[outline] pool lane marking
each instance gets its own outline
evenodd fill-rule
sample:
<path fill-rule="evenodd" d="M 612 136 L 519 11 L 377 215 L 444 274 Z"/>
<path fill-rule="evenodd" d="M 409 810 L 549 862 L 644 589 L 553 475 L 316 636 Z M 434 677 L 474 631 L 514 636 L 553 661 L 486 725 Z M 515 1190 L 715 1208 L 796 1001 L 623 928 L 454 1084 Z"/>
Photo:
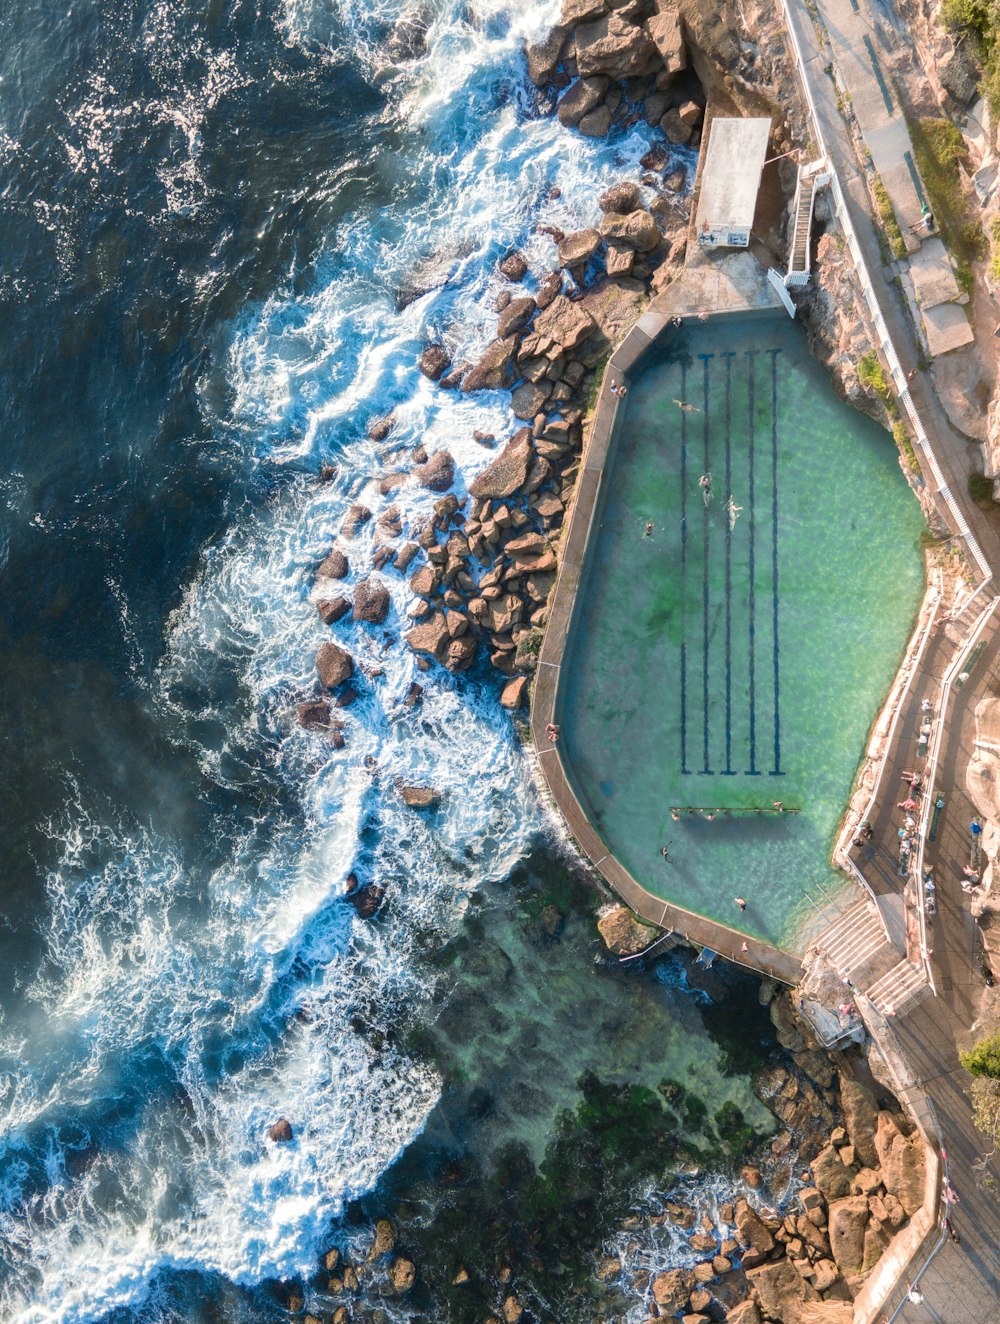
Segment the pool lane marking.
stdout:
<path fill-rule="evenodd" d="M 681 494 L 681 646 L 680 669 L 680 709 L 681 773 L 688 776 L 686 741 L 686 692 L 687 686 L 685 609 L 686 605 L 687 539 L 686 492 L 687 428 L 687 412 L 681 409 L 681 457 L 680 472 Z M 687 369 L 686 362 L 681 359 L 681 376 L 680 399 L 686 400 L 686 385 Z"/>
<path fill-rule="evenodd" d="M 725 352 L 719 356 L 725 359 L 726 383 L 724 427 L 725 435 L 725 488 L 727 514 L 724 522 L 725 534 L 725 767 L 722 776 L 733 776 L 737 775 L 731 764 L 732 674 L 732 653 L 731 649 L 732 629 L 732 563 L 732 535 L 728 515 L 728 503 L 731 498 L 731 419 L 732 361 L 736 352 Z"/>
<path fill-rule="evenodd" d="M 703 708 L 703 767 L 698 775 L 711 775 L 709 752 L 709 564 L 710 516 L 709 507 L 703 502 L 703 575 L 702 596 L 703 618 L 702 628 L 703 644 L 703 671 L 702 686 Z M 703 367 L 703 475 L 709 473 L 709 360 L 715 357 L 713 353 L 699 353 Z"/>
<path fill-rule="evenodd" d="M 778 531 L 778 500 L 777 477 L 778 451 L 777 376 L 776 364 L 780 349 L 771 349 L 771 418 L 772 523 L 772 615 L 773 637 L 774 707 L 774 765 L 769 774 L 773 776 L 782 776 L 780 752 L 780 695 L 779 662 Z"/>
<path fill-rule="evenodd" d="M 749 584 L 748 607 L 749 612 L 748 631 L 748 657 L 749 667 L 748 686 L 749 708 L 749 768 L 746 775 L 761 775 L 756 766 L 755 655 L 755 558 L 754 489 L 755 359 L 758 350 L 749 350 L 745 352 L 748 371 L 748 536 L 749 545 L 748 566 Z"/>

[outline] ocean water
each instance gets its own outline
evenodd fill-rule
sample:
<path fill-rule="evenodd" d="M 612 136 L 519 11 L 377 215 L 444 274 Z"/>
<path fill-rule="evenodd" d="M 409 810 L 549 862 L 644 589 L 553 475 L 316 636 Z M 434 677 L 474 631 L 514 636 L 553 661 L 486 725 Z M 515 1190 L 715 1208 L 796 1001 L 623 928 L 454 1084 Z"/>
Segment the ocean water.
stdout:
<path fill-rule="evenodd" d="M 491 338 L 498 258 L 515 245 L 544 273 L 555 254 L 539 223 L 576 227 L 594 220 L 600 189 L 635 173 L 651 135 L 643 125 L 600 143 L 581 139 L 544 113 L 525 78 L 520 43 L 552 22 L 558 5 L 444 1 L 415 10 L 423 39 L 402 54 L 392 36 L 405 4 L 321 0 L 222 4 L 96 0 L 60 9 L 30 1 L 0 11 L 0 302 L 3 306 L 0 653 L 0 1318 L 18 1323 L 263 1318 L 279 1308 L 257 1285 L 307 1277 L 354 1199 L 370 1193 L 436 1114 L 448 1085 L 440 1063 L 406 1038 L 460 973 L 434 958 L 464 931 L 469 905 L 554 837 L 492 674 L 422 674 L 399 640 L 409 599 L 402 576 L 387 573 L 394 608 L 385 627 L 337 626 L 363 677 L 340 752 L 294 725 L 294 704 L 314 692 L 314 651 L 326 634 L 311 602 L 311 576 L 353 502 L 399 507 L 406 527 L 428 514 L 432 497 L 414 487 L 382 497 L 377 480 L 409 464 L 414 445 L 449 446 L 459 465 L 458 492 L 489 459 L 471 433 L 513 428 L 505 397 L 441 392 L 415 370 L 423 340 L 442 337 L 460 359 Z M 349 872 L 387 889 L 379 922 L 363 922 L 342 899 Z M 444 799 L 429 817 L 405 809 L 396 780 L 432 782 Z M 360 577 L 376 536 L 370 524 L 349 545 L 353 581 Z M 399 423 L 385 443 L 367 439 L 369 421 L 393 407 Z M 272 1146 L 265 1131 L 279 1115 L 293 1121 L 295 1144 Z M 584 1020 L 592 967 L 564 997 Z M 562 1105 L 578 1095 L 571 1055 L 553 1097 Z M 426 690 L 420 708 L 401 703 L 415 678 Z M 683 987 L 658 984 L 663 999 L 689 1000 Z"/>

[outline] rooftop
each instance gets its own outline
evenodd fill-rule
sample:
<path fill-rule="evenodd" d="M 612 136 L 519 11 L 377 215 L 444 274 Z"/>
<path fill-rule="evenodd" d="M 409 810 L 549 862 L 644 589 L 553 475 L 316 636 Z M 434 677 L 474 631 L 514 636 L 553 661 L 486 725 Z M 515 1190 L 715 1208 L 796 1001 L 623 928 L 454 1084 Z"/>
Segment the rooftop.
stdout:
<path fill-rule="evenodd" d="M 765 162 L 771 126 L 771 118 L 734 118 L 716 117 L 710 120 L 706 160 L 702 172 L 696 224 L 698 230 L 749 229 L 752 224 L 763 166 Z"/>

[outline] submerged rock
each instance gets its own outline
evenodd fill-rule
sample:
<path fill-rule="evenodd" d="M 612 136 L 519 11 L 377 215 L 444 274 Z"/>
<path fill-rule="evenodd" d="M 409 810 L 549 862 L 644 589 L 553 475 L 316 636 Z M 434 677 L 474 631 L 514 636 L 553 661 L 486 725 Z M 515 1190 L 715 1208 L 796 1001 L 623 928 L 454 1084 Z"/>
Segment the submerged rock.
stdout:
<path fill-rule="evenodd" d="M 408 1292 L 413 1285 L 415 1278 L 415 1265 L 409 1260 L 400 1256 L 393 1261 L 389 1269 L 389 1280 L 394 1290 L 399 1293 Z"/>

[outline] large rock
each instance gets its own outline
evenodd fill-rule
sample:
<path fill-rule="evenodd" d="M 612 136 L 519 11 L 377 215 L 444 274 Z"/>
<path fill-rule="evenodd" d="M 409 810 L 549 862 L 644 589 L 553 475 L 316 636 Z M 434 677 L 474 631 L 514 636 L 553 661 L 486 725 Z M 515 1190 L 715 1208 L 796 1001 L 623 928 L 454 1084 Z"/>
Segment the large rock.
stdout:
<path fill-rule="evenodd" d="M 624 181 L 613 186 L 599 197 L 599 206 L 603 212 L 626 215 L 638 209 L 641 205 L 641 195 L 639 187 L 636 183 L 629 181 Z"/>
<path fill-rule="evenodd" d="M 610 345 L 618 345 L 640 316 L 645 300 L 645 292 L 641 283 L 634 280 L 605 279 L 596 283 L 582 301 L 582 305 L 588 315 Z"/>
<path fill-rule="evenodd" d="M 350 654 L 330 640 L 320 645 L 316 657 L 316 666 L 322 684 L 329 689 L 335 688 L 349 678 L 353 673 L 353 661 Z"/>
<path fill-rule="evenodd" d="M 861 1271 L 864 1261 L 865 1232 L 869 1215 L 867 1198 L 863 1194 L 835 1200 L 830 1204 L 828 1220 L 830 1244 L 833 1256 L 842 1273 L 851 1274 Z"/>
<path fill-rule="evenodd" d="M 809 1282 L 803 1279 L 788 1260 L 782 1259 L 775 1262 L 747 1270 L 746 1277 L 757 1295 L 760 1307 L 765 1315 L 784 1324 L 797 1324 L 799 1317 L 799 1308 L 808 1303 L 819 1303 L 819 1295 Z"/>
<path fill-rule="evenodd" d="M 374 1242 L 368 1256 L 370 1260 L 391 1252 L 395 1246 L 395 1230 L 391 1221 L 387 1219 L 381 1219 L 376 1222 Z"/>
<path fill-rule="evenodd" d="M 831 1145 L 827 1145 L 816 1157 L 810 1165 L 815 1185 L 828 1203 L 848 1195 L 851 1189 L 851 1182 L 854 1175 L 854 1171 L 844 1165 L 837 1150 Z"/>
<path fill-rule="evenodd" d="M 844 1073 L 840 1078 L 840 1100 L 846 1131 L 858 1155 L 866 1167 L 877 1167 L 879 1160 L 875 1143 L 875 1135 L 878 1118 L 878 1108 L 870 1090 Z"/>
<path fill-rule="evenodd" d="M 356 503 L 350 506 L 345 516 L 342 526 L 343 536 L 349 539 L 353 538 L 356 534 L 372 517 L 372 513 L 364 504 Z"/>
<path fill-rule="evenodd" d="M 426 463 L 416 465 L 413 470 L 414 479 L 425 489 L 438 492 L 446 491 L 454 481 L 455 472 L 454 459 L 448 451 L 442 450 L 430 456 Z"/>
<path fill-rule="evenodd" d="M 879 1112 L 875 1141 L 885 1186 L 888 1192 L 897 1198 L 907 1215 L 911 1216 L 920 1208 L 923 1201 L 925 1156 L 919 1132 L 907 1137 L 902 1133 L 893 1115 L 887 1111 Z"/>
<path fill-rule="evenodd" d="M 504 339 L 495 341 L 489 346 L 475 366 L 468 371 L 462 379 L 461 390 L 467 392 L 483 389 L 505 389 L 510 386 L 514 379 L 514 371 L 512 361 L 517 348 L 517 338 L 511 335 Z"/>
<path fill-rule="evenodd" d="M 351 611 L 352 604 L 350 599 L 344 596 L 339 596 L 331 599 L 321 599 L 316 602 L 317 611 L 325 624 L 330 625 L 335 623 Z"/>
<path fill-rule="evenodd" d="M 349 574 L 349 563 L 345 554 L 339 548 L 334 548 L 319 566 L 316 577 L 318 579 L 343 579 Z"/>
<path fill-rule="evenodd" d="M 359 582 L 355 589 L 353 611 L 353 619 L 373 624 L 382 624 L 386 619 L 391 603 L 390 596 L 387 589 L 380 579 L 372 577 Z"/>
<path fill-rule="evenodd" d="M 402 799 L 407 806 L 415 808 L 434 808 L 440 803 L 441 797 L 440 793 L 433 788 L 404 785 L 400 785 L 399 790 Z"/>
<path fill-rule="evenodd" d="M 560 100 L 557 111 L 558 120 L 567 127 L 575 127 L 583 117 L 598 107 L 603 100 L 608 88 L 608 79 L 603 76 L 592 78 L 582 78 L 575 81 L 566 91 Z"/>
<path fill-rule="evenodd" d="M 524 328 L 531 318 L 536 310 L 535 300 L 530 296 L 523 296 L 513 299 L 502 312 L 498 320 L 498 338 L 504 340 Z"/>
<path fill-rule="evenodd" d="M 281 1118 L 270 1126 L 268 1134 L 272 1142 L 281 1143 L 289 1143 L 294 1139 L 293 1129 L 290 1123 L 287 1119 Z"/>
<path fill-rule="evenodd" d="M 537 335 L 551 339 L 564 350 L 572 350 L 581 344 L 594 330 L 594 322 L 580 305 L 571 301 L 565 295 L 559 295 L 537 317 L 534 324 L 534 330 Z"/>
<path fill-rule="evenodd" d="M 695 1286 L 695 1277 L 691 1271 L 684 1269 L 673 1269 L 654 1276 L 651 1286 L 654 1298 L 661 1311 L 669 1315 L 675 1314 L 686 1306 L 690 1295 Z"/>
<path fill-rule="evenodd" d="M 551 383 L 546 381 L 540 382 L 524 381 L 511 394 L 511 408 L 516 418 L 525 421 L 532 421 L 540 411 L 550 393 Z"/>
<path fill-rule="evenodd" d="M 308 730 L 329 730 L 331 715 L 329 704 L 326 700 L 315 700 L 298 705 L 297 712 L 297 718 L 299 725 Z"/>
<path fill-rule="evenodd" d="M 566 268 L 588 262 L 601 244 L 601 235 L 597 229 L 585 229 L 566 236 L 558 245 L 559 263 Z"/>
<path fill-rule="evenodd" d="M 726 1316 L 726 1324 L 761 1324 L 761 1316 L 755 1300 L 746 1300 L 730 1308 Z"/>
<path fill-rule="evenodd" d="M 602 16 L 611 7 L 605 0 L 563 0 L 560 24 L 567 28 L 573 28 L 579 24 L 592 21 Z"/>
<path fill-rule="evenodd" d="M 450 356 L 442 344 L 432 343 L 424 347 L 419 360 L 420 371 L 432 381 L 437 381 L 443 374 L 450 364 Z"/>
<path fill-rule="evenodd" d="M 609 132 L 611 123 L 611 111 L 607 104 L 602 104 L 594 110 L 583 116 L 577 127 L 582 135 L 593 138 L 603 137 Z"/>
<path fill-rule="evenodd" d="M 497 499 L 511 496 L 525 483 L 534 454 L 530 430 L 522 427 L 511 439 L 485 470 L 473 480 L 468 489 L 473 497 Z"/>
<path fill-rule="evenodd" d="M 633 955 L 645 949 L 655 940 L 659 930 L 640 922 L 629 909 L 622 905 L 616 905 L 605 911 L 598 918 L 597 927 L 607 947 L 616 955 Z"/>
<path fill-rule="evenodd" d="M 774 1248 L 775 1240 L 756 1212 L 745 1199 L 741 1198 L 734 1205 L 734 1220 L 741 1243 L 761 1255 L 767 1255 Z"/>
<path fill-rule="evenodd" d="M 500 698 L 500 702 L 503 707 L 512 710 L 518 709 L 527 706 L 529 696 L 528 692 L 529 688 L 527 677 L 519 676 L 512 679 L 503 687 Z"/>
<path fill-rule="evenodd" d="M 536 86 L 542 87 L 549 81 L 558 66 L 567 34 L 565 27 L 557 25 L 541 40 L 526 47 L 526 55 L 529 77 Z"/>
<path fill-rule="evenodd" d="M 405 1293 L 412 1287 L 415 1279 L 415 1266 L 410 1260 L 398 1256 L 390 1265 L 388 1276 L 393 1289 L 398 1293 Z"/>
<path fill-rule="evenodd" d="M 591 23 L 578 26 L 575 31 L 575 43 L 578 69 L 581 76 L 604 74 L 613 80 L 639 76 L 650 71 L 656 61 L 657 49 L 649 33 L 642 28 L 634 26 L 618 12 L 614 12 Z"/>
<path fill-rule="evenodd" d="M 499 264 L 499 271 L 509 280 L 516 283 L 523 280 L 528 270 L 528 265 L 522 254 L 518 252 L 511 252 Z"/>
<path fill-rule="evenodd" d="M 648 19 L 645 25 L 645 29 L 656 48 L 667 73 L 674 73 L 686 68 L 687 62 L 683 32 L 679 16 L 676 9 L 661 0 L 657 0 L 657 13 Z"/>
<path fill-rule="evenodd" d="M 426 621 L 422 622 L 409 631 L 406 636 L 407 645 L 415 652 L 437 658 L 443 656 L 451 637 L 445 614 L 441 612 L 434 612 Z"/>
<path fill-rule="evenodd" d="M 624 215 L 611 212 L 606 214 L 601 224 L 601 232 L 606 238 L 618 240 L 628 244 L 640 252 L 651 252 L 660 242 L 660 233 L 655 220 L 651 213 L 641 208 Z"/>

